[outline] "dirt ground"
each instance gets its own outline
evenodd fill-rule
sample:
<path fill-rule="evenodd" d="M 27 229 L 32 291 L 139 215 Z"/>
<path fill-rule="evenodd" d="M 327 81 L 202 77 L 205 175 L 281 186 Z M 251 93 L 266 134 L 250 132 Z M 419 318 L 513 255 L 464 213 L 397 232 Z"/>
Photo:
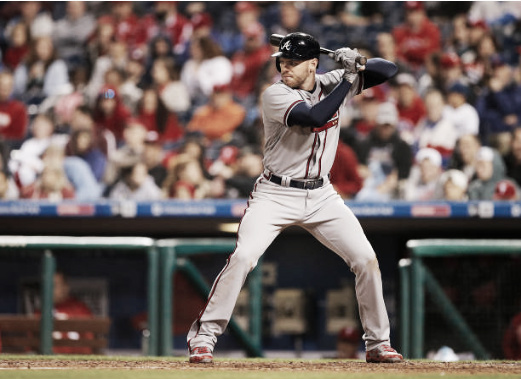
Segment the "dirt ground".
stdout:
<path fill-rule="evenodd" d="M 220 370 L 245 371 L 254 370 L 299 371 L 334 371 L 365 372 L 397 372 L 406 374 L 425 373 L 443 373 L 447 372 L 465 374 L 521 374 L 521 362 L 454 362 L 450 363 L 417 361 L 408 361 L 398 364 L 370 364 L 360 361 L 276 361 L 269 362 L 244 359 L 230 360 L 218 360 L 211 365 L 191 364 L 185 361 L 153 360 L 69 360 L 57 358 L 58 359 L 33 360 L 29 359 L 11 360 L 0 360 L 0 369 L 30 369 L 57 368 L 80 369 L 147 369 L 170 370 Z"/>

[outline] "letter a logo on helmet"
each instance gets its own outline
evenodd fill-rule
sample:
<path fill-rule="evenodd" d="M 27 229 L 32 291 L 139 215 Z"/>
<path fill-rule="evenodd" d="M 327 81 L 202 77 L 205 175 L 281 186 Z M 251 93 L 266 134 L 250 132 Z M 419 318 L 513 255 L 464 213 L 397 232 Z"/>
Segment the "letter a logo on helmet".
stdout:
<path fill-rule="evenodd" d="M 303 61 L 315 58 L 319 59 L 320 53 L 320 46 L 317 40 L 309 34 L 298 32 L 287 34 L 281 41 L 279 47 L 279 51 L 273 54 L 272 57 L 276 57 L 276 67 L 280 73 L 280 68 L 279 57 Z"/>
<path fill-rule="evenodd" d="M 284 45 L 282 45 L 280 49 L 283 50 L 287 50 L 288 52 L 291 48 L 291 43 L 289 40 L 285 42 Z"/>

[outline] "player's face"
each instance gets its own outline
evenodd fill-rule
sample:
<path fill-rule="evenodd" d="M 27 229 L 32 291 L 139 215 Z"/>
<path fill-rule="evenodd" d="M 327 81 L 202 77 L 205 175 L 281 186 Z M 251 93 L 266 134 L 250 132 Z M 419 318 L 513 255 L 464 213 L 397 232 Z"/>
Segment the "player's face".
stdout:
<path fill-rule="evenodd" d="M 314 59 L 303 61 L 285 58 L 279 58 L 282 81 L 288 86 L 292 88 L 296 88 L 308 90 L 312 89 L 314 85 L 314 76 L 311 74 L 315 72 L 316 66 L 316 59 Z"/>

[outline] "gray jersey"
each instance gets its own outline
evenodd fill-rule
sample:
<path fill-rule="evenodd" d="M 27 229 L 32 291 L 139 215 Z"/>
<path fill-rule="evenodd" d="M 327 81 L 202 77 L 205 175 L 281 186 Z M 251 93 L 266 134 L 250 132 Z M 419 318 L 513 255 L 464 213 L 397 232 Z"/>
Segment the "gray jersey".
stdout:
<path fill-rule="evenodd" d="M 330 120 L 322 127 L 313 129 L 296 126 L 288 127 L 287 122 L 288 115 L 297 104 L 304 102 L 311 107 L 327 96 L 342 79 L 343 70 L 335 70 L 324 74 L 316 76 L 316 86 L 312 92 L 298 89 L 292 89 L 280 81 L 267 88 L 262 95 L 262 110 L 265 138 L 264 161 L 264 167 L 274 174 L 287 176 L 296 179 L 304 179 L 317 178 L 328 174 L 334 162 L 339 136 L 339 129 L 340 111 L 336 112 Z M 344 102 L 349 100 L 360 91 L 360 76 L 353 84 Z"/>

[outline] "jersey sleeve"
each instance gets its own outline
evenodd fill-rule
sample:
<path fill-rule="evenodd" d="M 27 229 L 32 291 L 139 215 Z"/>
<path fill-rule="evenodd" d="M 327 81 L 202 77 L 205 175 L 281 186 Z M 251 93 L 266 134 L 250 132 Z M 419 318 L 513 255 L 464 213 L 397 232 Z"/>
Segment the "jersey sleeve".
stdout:
<path fill-rule="evenodd" d="M 262 110 L 263 118 L 266 122 L 275 123 L 279 123 L 288 126 L 288 117 L 292 109 L 298 104 L 305 101 L 297 92 L 279 82 L 272 85 L 265 90 L 262 95 Z"/>
<path fill-rule="evenodd" d="M 319 75 L 319 79 L 322 87 L 323 88 L 325 93 L 327 94 L 331 92 L 341 81 L 343 76 L 343 69 L 336 69 L 338 70 L 333 70 L 328 72 L 324 74 Z"/>

